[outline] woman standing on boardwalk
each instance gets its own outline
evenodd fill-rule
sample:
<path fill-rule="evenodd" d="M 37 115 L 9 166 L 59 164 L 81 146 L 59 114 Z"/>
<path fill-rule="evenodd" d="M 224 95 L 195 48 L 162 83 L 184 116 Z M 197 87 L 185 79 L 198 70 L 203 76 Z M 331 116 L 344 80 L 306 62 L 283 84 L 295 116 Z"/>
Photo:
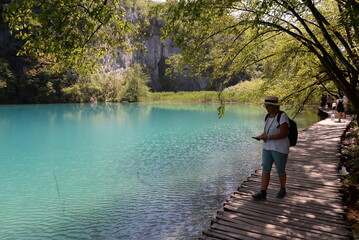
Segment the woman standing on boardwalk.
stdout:
<path fill-rule="evenodd" d="M 338 113 L 338 122 L 340 123 L 342 118 L 345 111 L 344 101 L 342 96 L 340 96 L 338 100 L 337 98 L 336 105 L 336 109 Z"/>
<path fill-rule="evenodd" d="M 286 194 L 286 174 L 285 169 L 289 152 L 290 143 L 288 138 L 289 126 L 289 120 L 286 114 L 283 111 L 279 119 L 277 119 L 280 111 L 280 105 L 277 96 L 267 96 L 263 104 L 268 113 L 265 119 L 264 132 L 258 136 L 258 140 L 263 140 L 262 165 L 263 167 L 261 185 L 261 191 L 251 196 L 257 200 L 261 200 L 266 199 L 267 190 L 270 179 L 270 173 L 273 163 L 275 164 L 279 178 L 281 188 L 277 194 L 277 198 L 283 198 Z"/>

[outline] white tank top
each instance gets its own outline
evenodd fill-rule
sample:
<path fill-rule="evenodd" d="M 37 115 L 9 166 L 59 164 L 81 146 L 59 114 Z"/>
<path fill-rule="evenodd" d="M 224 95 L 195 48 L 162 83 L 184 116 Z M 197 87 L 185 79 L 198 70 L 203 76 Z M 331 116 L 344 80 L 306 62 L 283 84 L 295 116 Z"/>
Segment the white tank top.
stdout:
<path fill-rule="evenodd" d="M 263 142 L 263 148 L 267 150 L 273 150 L 281 153 L 288 154 L 289 152 L 290 143 L 288 137 L 285 138 L 276 140 L 274 140 L 270 139 L 265 142 Z M 273 118 L 268 117 L 265 122 L 264 127 L 264 133 L 269 136 L 276 135 L 280 133 L 280 129 L 278 125 L 277 115 Z M 286 114 L 283 112 L 280 117 L 279 124 L 280 125 L 286 122 L 289 127 L 289 120 Z"/>

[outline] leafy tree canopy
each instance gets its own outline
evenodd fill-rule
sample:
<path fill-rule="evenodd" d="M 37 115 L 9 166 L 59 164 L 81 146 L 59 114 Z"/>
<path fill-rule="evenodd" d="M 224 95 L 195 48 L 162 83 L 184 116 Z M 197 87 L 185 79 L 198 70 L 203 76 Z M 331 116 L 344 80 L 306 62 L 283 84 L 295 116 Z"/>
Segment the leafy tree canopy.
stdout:
<path fill-rule="evenodd" d="M 181 58 L 183 64 L 189 62 L 197 74 L 209 74 L 214 80 L 226 79 L 244 70 L 251 70 L 252 74 L 258 72 L 262 78 L 267 79 L 266 86 L 274 89 L 280 86 L 282 97 L 289 96 L 294 92 L 307 93 L 300 99 L 304 101 L 320 86 L 324 86 L 329 82 L 334 82 L 340 91 L 348 96 L 355 108 L 359 111 L 359 95 L 358 80 L 359 60 L 358 56 L 359 46 L 359 1 L 351 0 L 246 0 L 241 1 L 227 0 L 199 0 L 195 1 L 181 0 L 167 1 L 166 8 L 162 8 L 163 16 L 168 23 L 165 33 L 183 47 L 184 52 Z"/>
<path fill-rule="evenodd" d="M 13 35 L 25 41 L 20 53 L 37 56 L 48 59 L 61 69 L 67 69 L 71 68 L 79 72 L 88 72 L 94 70 L 100 63 L 98 60 L 105 57 L 109 54 L 116 54 L 118 48 L 129 51 L 134 46 L 128 43 L 136 36 L 140 26 L 135 22 L 126 17 L 126 8 L 127 1 L 113 0 L 13 0 L 8 4 L 4 4 L 4 20 L 8 23 Z"/>

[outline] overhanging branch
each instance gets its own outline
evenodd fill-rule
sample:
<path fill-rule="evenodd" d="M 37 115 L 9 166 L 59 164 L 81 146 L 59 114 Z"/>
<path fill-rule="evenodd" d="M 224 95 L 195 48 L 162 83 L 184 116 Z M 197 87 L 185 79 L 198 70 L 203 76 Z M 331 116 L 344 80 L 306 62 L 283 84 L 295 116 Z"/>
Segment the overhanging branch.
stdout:
<path fill-rule="evenodd" d="M 316 89 L 317 88 L 313 88 L 308 94 L 300 106 L 297 110 L 293 118 L 294 119 L 304 108 L 306 103 L 309 99 L 309 97 L 313 94 Z"/>
<path fill-rule="evenodd" d="M 282 99 L 281 101 L 284 101 L 292 96 L 297 94 L 303 91 L 308 89 L 309 88 L 314 87 L 312 86 L 318 85 L 318 82 L 317 82 L 310 84 L 310 85 L 303 88 L 297 91 L 291 93 Z"/>

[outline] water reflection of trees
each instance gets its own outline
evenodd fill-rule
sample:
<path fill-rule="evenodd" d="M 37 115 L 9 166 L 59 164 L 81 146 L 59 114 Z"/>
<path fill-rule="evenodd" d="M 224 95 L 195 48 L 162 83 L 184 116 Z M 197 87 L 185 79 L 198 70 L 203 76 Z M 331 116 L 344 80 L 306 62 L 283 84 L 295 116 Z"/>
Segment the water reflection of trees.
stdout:
<path fill-rule="evenodd" d="M 29 111 L 33 111 L 37 118 L 41 118 L 45 116 L 52 122 L 59 118 L 78 121 L 86 119 L 93 122 L 99 121 L 105 118 L 119 123 L 124 121 L 137 122 L 142 122 L 146 120 L 154 109 L 161 109 L 179 111 L 185 110 L 188 111 L 213 112 L 213 116 L 216 117 L 218 104 L 198 103 L 96 103 L 92 104 L 88 103 L 82 104 L 63 104 L 41 105 L 31 105 L 31 109 L 23 105 L 8 107 L 13 108 L 18 113 Z M 260 106 L 247 104 L 226 104 L 226 114 L 243 115 L 243 112 L 248 112 L 247 120 L 262 118 L 266 112 Z M 303 129 L 320 120 L 316 109 L 309 109 L 299 114 L 295 119 L 300 129 Z M 252 109 L 254 108 L 259 111 L 248 111 L 248 109 Z M 283 109 L 287 111 L 289 116 L 291 116 L 290 110 Z"/>
<path fill-rule="evenodd" d="M 88 119 L 96 121 L 104 118 L 120 120 L 128 120 L 132 118 L 134 114 L 139 116 L 132 119 L 141 119 L 145 116 L 148 116 L 152 108 L 150 105 L 138 108 L 139 104 L 129 103 L 103 103 L 89 104 L 67 104 L 62 108 L 50 108 L 47 112 L 50 117 L 61 116 L 62 118 L 70 120 L 70 119 L 77 120 Z"/>

